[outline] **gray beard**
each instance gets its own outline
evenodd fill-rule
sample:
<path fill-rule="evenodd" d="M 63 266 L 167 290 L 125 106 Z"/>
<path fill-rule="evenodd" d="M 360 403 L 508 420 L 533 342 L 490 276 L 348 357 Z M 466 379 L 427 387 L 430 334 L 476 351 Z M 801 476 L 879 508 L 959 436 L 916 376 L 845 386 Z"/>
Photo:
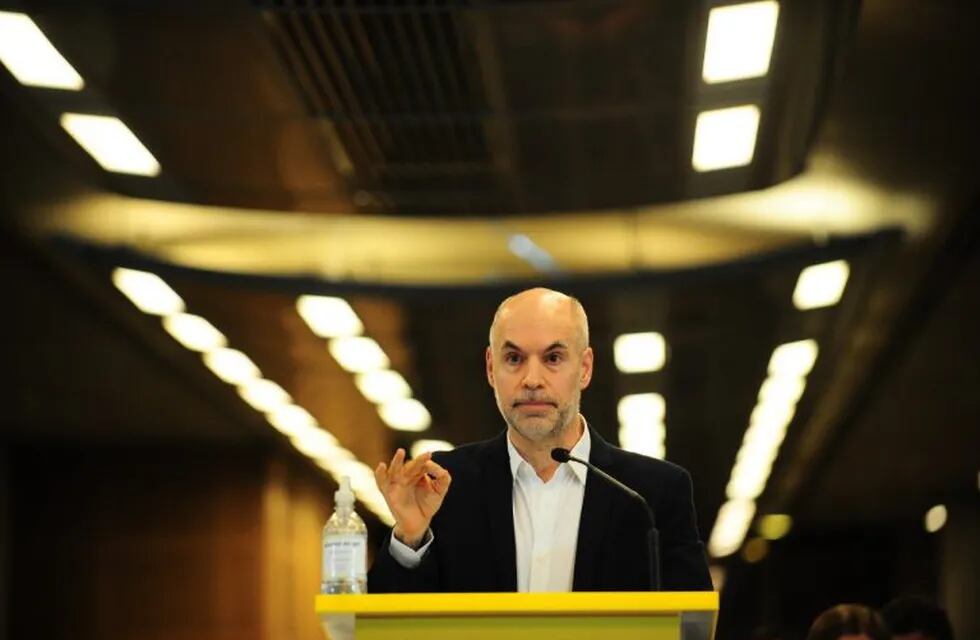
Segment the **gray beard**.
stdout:
<path fill-rule="evenodd" d="M 501 411 L 507 424 L 527 440 L 534 442 L 545 442 L 558 440 L 571 424 L 574 418 L 578 413 L 578 402 L 573 402 L 562 409 L 558 409 L 556 419 L 547 430 L 528 428 L 520 425 L 518 419 L 517 412 Z"/>

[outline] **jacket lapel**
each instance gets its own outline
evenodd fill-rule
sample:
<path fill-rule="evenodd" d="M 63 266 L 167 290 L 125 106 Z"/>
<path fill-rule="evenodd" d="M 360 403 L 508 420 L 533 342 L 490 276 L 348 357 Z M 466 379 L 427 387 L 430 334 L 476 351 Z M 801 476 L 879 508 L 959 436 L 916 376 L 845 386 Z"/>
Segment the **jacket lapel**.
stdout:
<path fill-rule="evenodd" d="M 587 475 L 577 541 L 573 582 L 573 591 L 598 591 L 599 564 L 601 560 L 604 534 L 608 531 L 613 504 L 619 498 L 614 488 L 601 478 L 596 477 L 590 470 Z M 589 462 L 608 472 L 610 446 L 590 427 L 591 447 Z"/>
<path fill-rule="evenodd" d="M 517 591 L 516 558 L 516 547 L 513 514 L 513 482 L 507 450 L 506 430 L 502 435 L 489 442 L 486 451 L 486 459 L 483 469 L 485 503 L 488 511 L 490 541 L 497 577 L 497 591 Z"/>

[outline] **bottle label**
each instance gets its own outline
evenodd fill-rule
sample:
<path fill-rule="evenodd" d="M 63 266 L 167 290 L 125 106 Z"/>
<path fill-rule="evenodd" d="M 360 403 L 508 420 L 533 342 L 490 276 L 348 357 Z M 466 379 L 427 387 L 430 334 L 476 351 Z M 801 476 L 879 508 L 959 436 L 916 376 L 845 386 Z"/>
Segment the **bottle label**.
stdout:
<path fill-rule="evenodd" d="M 360 534 L 327 535 L 323 544 L 322 567 L 322 575 L 324 581 L 349 579 L 354 580 L 363 579 L 366 574 L 366 541 L 364 536 Z"/>

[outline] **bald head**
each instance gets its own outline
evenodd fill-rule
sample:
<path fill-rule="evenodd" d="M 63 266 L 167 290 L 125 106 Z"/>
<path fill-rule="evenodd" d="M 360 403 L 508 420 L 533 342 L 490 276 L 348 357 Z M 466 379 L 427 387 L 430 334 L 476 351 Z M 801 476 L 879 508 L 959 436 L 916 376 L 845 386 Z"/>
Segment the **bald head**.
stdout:
<path fill-rule="evenodd" d="M 561 324 L 572 323 L 580 351 L 589 346 L 589 332 L 587 315 L 581 303 L 575 298 L 554 290 L 543 288 L 533 288 L 518 293 L 507 298 L 499 305 L 490 328 L 489 337 L 490 349 L 497 349 L 501 326 L 515 321 L 541 324 L 555 322 Z"/>

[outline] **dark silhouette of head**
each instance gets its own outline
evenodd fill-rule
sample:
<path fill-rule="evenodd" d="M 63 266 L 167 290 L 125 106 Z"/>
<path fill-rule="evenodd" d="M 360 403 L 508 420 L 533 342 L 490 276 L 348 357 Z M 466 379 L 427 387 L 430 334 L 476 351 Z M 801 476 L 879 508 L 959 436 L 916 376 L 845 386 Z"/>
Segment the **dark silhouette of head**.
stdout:
<path fill-rule="evenodd" d="M 880 616 L 873 610 L 863 605 L 849 604 L 841 604 L 825 611 L 818 616 L 813 623 L 807 635 L 807 640 L 891 640 L 888 632 Z"/>

